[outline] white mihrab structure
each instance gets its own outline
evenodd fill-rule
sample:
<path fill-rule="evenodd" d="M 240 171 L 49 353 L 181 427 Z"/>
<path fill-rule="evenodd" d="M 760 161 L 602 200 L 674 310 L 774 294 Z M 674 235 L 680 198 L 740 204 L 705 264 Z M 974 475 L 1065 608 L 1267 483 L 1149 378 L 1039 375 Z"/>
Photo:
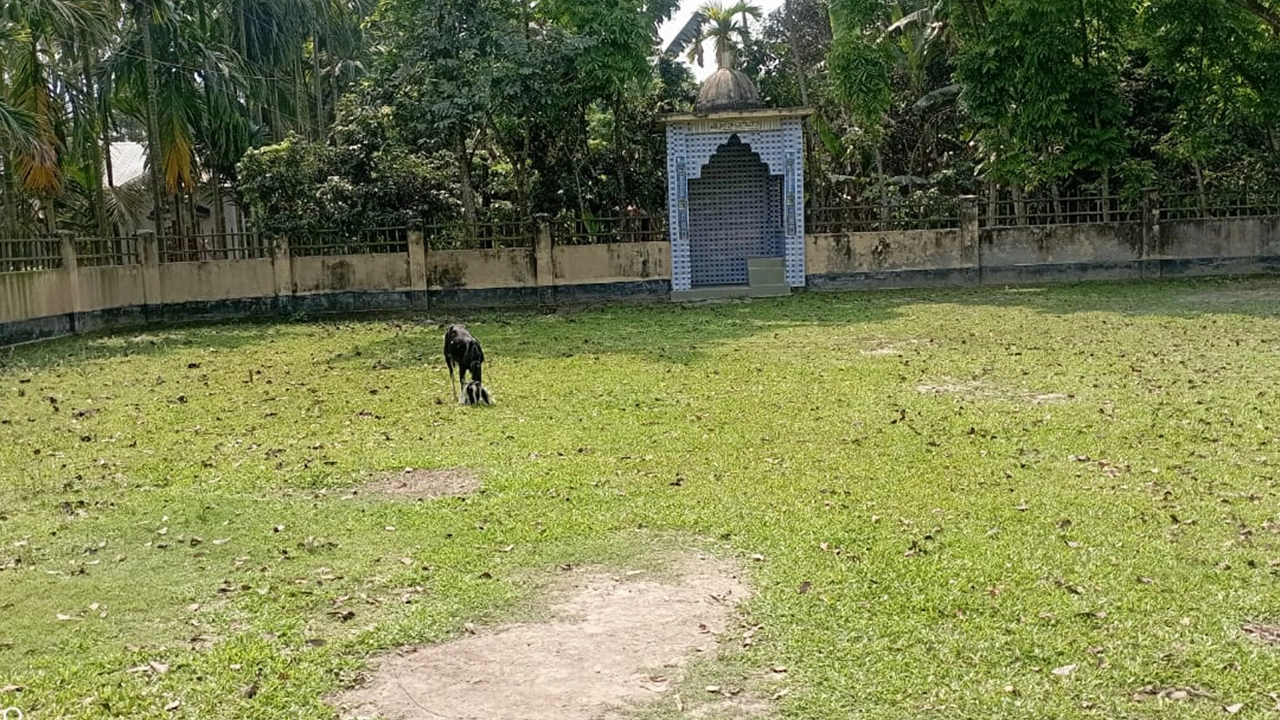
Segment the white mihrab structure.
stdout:
<path fill-rule="evenodd" d="M 719 59 L 719 69 L 703 83 L 693 112 L 666 116 L 669 233 L 671 242 L 673 299 L 699 299 L 740 295 L 763 296 L 788 294 L 791 288 L 805 286 L 804 229 L 804 150 L 802 126 L 808 108 L 764 109 L 754 85 L 744 74 L 732 68 L 733 53 L 724 53 Z"/>

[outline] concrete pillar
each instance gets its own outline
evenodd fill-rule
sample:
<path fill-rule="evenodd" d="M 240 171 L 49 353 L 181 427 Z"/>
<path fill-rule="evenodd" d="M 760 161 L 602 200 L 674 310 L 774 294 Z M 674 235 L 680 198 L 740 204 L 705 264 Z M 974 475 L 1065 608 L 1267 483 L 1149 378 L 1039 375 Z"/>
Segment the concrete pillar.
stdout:
<path fill-rule="evenodd" d="M 148 306 L 158 306 L 162 304 L 161 278 L 159 264 L 159 241 L 153 230 L 141 230 L 137 232 L 142 269 L 144 304 Z"/>
<path fill-rule="evenodd" d="M 1158 190 L 1151 188 L 1143 188 L 1140 205 L 1141 239 L 1139 254 L 1142 277 L 1160 277 L 1159 259 L 1162 254 L 1160 239 L 1160 199 Z"/>
<path fill-rule="evenodd" d="M 73 332 L 77 329 L 77 314 L 83 312 L 81 293 L 78 270 L 78 257 L 75 245 L 75 236 L 73 232 L 67 231 L 59 231 L 61 256 L 62 260 L 63 281 L 67 289 L 67 295 L 69 302 L 69 311 L 71 315 L 71 328 Z"/>
<path fill-rule="evenodd" d="M 279 298 L 289 297 L 294 294 L 294 285 L 290 251 L 288 239 L 282 235 L 272 237 L 271 246 L 271 258 L 273 269 L 275 295 Z"/>
<path fill-rule="evenodd" d="M 981 285 L 982 277 L 981 240 L 980 233 L 978 196 L 967 195 L 959 198 L 960 243 L 961 249 L 961 256 L 967 264 L 975 269 L 977 282 Z"/>
<path fill-rule="evenodd" d="M 424 231 L 420 225 L 410 226 L 408 233 L 408 254 L 410 285 L 410 289 L 414 291 L 424 291 L 428 290 L 426 261 L 427 253 Z"/>
<path fill-rule="evenodd" d="M 553 242 L 550 218 L 547 214 L 537 214 L 534 219 L 536 224 L 534 239 L 534 264 L 539 303 L 543 305 L 554 304 L 554 263 Z"/>

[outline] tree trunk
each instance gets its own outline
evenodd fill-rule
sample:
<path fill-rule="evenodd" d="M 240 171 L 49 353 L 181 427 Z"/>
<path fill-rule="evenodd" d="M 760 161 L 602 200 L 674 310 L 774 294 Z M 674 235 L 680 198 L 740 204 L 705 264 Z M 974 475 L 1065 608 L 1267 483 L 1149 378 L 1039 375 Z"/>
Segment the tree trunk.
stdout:
<path fill-rule="evenodd" d="M 110 236 L 105 204 L 105 194 L 103 188 L 103 167 L 101 149 L 98 145 L 96 133 L 91 133 L 87 141 L 88 159 L 92 166 L 88 181 L 93 183 L 92 193 L 95 219 L 98 237 L 105 238 Z M 87 36 L 82 42 L 81 61 L 85 87 L 85 95 L 92 103 L 97 101 L 97 89 L 93 80 Z M 89 112 L 87 117 L 96 117 L 95 113 Z"/>
<path fill-rule="evenodd" d="M 176 193 L 169 197 L 172 201 L 173 221 L 173 234 L 180 242 L 186 235 L 182 213 L 182 206 L 180 197 Z"/>
<path fill-rule="evenodd" d="M 523 147 L 516 155 L 514 166 L 514 173 L 516 182 L 517 204 L 524 216 L 532 215 L 528 194 L 528 172 L 527 168 L 530 143 L 529 131 L 526 122 L 522 135 Z"/>
<path fill-rule="evenodd" d="M 1109 173 L 1104 172 L 1101 180 L 1102 184 L 1101 215 L 1101 219 L 1103 223 L 1109 223 L 1111 218 L 1110 207 L 1110 191 L 1111 193 Z"/>
<path fill-rule="evenodd" d="M 628 195 L 626 177 L 626 159 L 623 153 L 623 139 L 621 127 L 623 118 L 623 97 L 620 90 L 615 95 L 613 105 L 613 140 L 616 166 L 618 189 L 618 210 L 620 214 L 625 214 L 626 208 L 631 204 Z"/>
<path fill-rule="evenodd" d="M 470 169 L 470 155 L 468 151 L 465 137 L 460 132 L 456 138 L 454 150 L 456 162 L 458 163 L 460 179 L 460 187 L 464 212 L 467 223 L 474 227 L 478 220 L 477 211 Z"/>
<path fill-rule="evenodd" d="M 1022 187 L 1016 184 L 1011 190 L 1013 199 L 1014 209 L 1015 224 L 1019 226 L 1025 225 L 1027 221 L 1027 211 Z"/>
<path fill-rule="evenodd" d="M 327 124 L 324 114 L 323 87 L 320 58 L 320 37 L 318 32 L 314 32 L 312 37 L 313 41 L 312 56 L 312 65 L 315 94 L 315 121 L 318 141 L 324 141 L 327 134 L 326 129 Z"/>
<path fill-rule="evenodd" d="M 998 213 L 999 193 L 998 185 L 994 182 L 988 182 L 987 222 L 990 227 L 999 224 L 996 218 Z"/>
<path fill-rule="evenodd" d="M 14 217 L 16 199 L 12 186 L 12 175 L 8 162 L 8 156 L 0 152 L 0 213 L 0 238 L 12 238 L 16 236 Z"/>
<path fill-rule="evenodd" d="M 795 67 L 798 88 L 802 106 L 808 106 L 807 80 L 795 36 L 795 19 L 793 13 L 792 0 L 784 0 L 784 11 L 787 22 L 787 40 Z"/>
<path fill-rule="evenodd" d="M 1054 214 L 1054 223 L 1063 223 L 1063 209 L 1061 201 L 1059 184 L 1055 182 L 1051 186 L 1051 195 Z"/>
<path fill-rule="evenodd" d="M 1198 205 L 1202 216 L 1207 215 L 1207 196 L 1203 171 L 1199 160 L 1193 160 L 1193 164 L 1197 186 Z"/>
<path fill-rule="evenodd" d="M 197 208 L 197 194 L 194 187 L 191 192 L 187 193 L 187 204 L 190 221 L 191 235 L 202 236 L 204 233 L 200 225 Z"/>
<path fill-rule="evenodd" d="M 960 4 L 971 26 L 970 30 L 979 30 L 987 24 L 988 17 L 986 7 L 983 0 L 960 0 Z"/>
<path fill-rule="evenodd" d="M 294 110 L 296 125 L 296 129 L 301 136 L 310 140 L 314 140 L 311 124 L 308 117 L 309 111 L 309 105 L 305 96 L 305 78 L 302 59 L 302 48 L 298 47 L 298 53 L 293 62 Z"/>
<path fill-rule="evenodd" d="M 46 227 L 45 231 L 48 237 L 56 237 L 58 227 L 56 215 L 56 211 L 52 197 L 44 197 L 40 201 L 45 218 L 45 223 Z"/>
<path fill-rule="evenodd" d="M 158 83 L 156 78 L 153 45 L 151 8 L 149 4 L 144 3 L 142 9 L 142 29 L 144 45 L 144 57 L 147 88 L 147 113 L 148 165 L 153 199 L 154 225 L 156 235 L 163 235 L 164 198 L 161 189 L 160 167 L 162 162 L 162 154 L 157 137 L 157 114 Z"/>
<path fill-rule="evenodd" d="M 114 169 L 110 151 L 111 145 L 109 125 L 109 112 L 103 107 L 102 116 L 101 143 L 106 181 L 107 187 L 114 188 Z"/>
<path fill-rule="evenodd" d="M 876 164 L 877 180 L 880 202 L 880 218 L 883 222 L 888 219 L 889 212 L 888 193 L 883 162 L 883 157 L 878 143 L 874 149 L 874 160 Z"/>
<path fill-rule="evenodd" d="M 260 83 L 260 91 L 262 95 L 266 95 L 266 79 L 259 78 L 255 81 L 250 81 L 245 100 L 247 108 L 253 121 L 261 128 L 265 122 L 261 103 L 257 102 L 252 88 L 255 83 Z M 242 60 L 247 64 L 251 64 L 248 55 L 247 25 L 244 7 L 246 0 L 237 0 L 235 4 L 239 31 L 238 44 L 239 50 Z"/>
<path fill-rule="evenodd" d="M 214 209 L 215 233 L 225 238 L 227 234 L 227 229 L 224 204 L 220 179 L 215 175 L 212 180 Z"/>
<path fill-rule="evenodd" d="M 272 127 L 272 138 L 277 142 L 281 141 L 284 137 L 283 118 L 281 111 L 281 96 L 280 89 L 281 79 L 278 71 L 272 73 L 272 92 L 273 100 L 271 109 Z"/>

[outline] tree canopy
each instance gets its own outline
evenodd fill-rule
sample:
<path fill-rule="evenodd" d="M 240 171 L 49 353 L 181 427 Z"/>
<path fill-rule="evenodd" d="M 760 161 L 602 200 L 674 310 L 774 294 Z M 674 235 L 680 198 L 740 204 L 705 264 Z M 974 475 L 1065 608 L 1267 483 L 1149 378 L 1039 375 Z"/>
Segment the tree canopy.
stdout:
<path fill-rule="evenodd" d="M 521 217 L 541 212 L 586 215 L 663 211 L 665 163 L 658 114 L 687 109 L 697 91 L 684 56 L 699 62 L 705 45 L 737 49 L 738 67 L 755 80 L 767 105 L 815 107 L 807 129 L 811 204 L 916 202 L 965 193 L 1134 193 L 1144 185 L 1205 195 L 1242 186 L 1280 186 L 1280 3 L 1275 0 L 790 0 L 766 17 L 749 2 L 701 4 L 671 42 L 661 47 L 657 30 L 677 11 L 675 0 L 15 0 L 0 10 L 0 231 L 9 237 L 65 229 L 104 235 L 132 231 L 140 197 L 161 208 L 152 221 L 163 232 L 181 233 L 193 224 L 195 198 L 221 209 L 223 196 L 236 198 L 267 224 L 398 222 L 411 215 L 435 222 Z M 147 147 L 147 177 L 142 183 L 115 183 L 109 148 L 125 140 Z"/>

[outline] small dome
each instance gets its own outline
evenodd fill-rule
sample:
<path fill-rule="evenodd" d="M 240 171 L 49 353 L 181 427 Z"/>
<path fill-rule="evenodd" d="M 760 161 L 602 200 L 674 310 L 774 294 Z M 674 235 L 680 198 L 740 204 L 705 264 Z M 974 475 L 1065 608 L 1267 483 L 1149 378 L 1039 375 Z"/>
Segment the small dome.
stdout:
<path fill-rule="evenodd" d="M 696 113 L 752 109 L 762 107 L 758 92 L 753 82 L 743 73 L 723 65 L 703 83 L 694 107 Z"/>

